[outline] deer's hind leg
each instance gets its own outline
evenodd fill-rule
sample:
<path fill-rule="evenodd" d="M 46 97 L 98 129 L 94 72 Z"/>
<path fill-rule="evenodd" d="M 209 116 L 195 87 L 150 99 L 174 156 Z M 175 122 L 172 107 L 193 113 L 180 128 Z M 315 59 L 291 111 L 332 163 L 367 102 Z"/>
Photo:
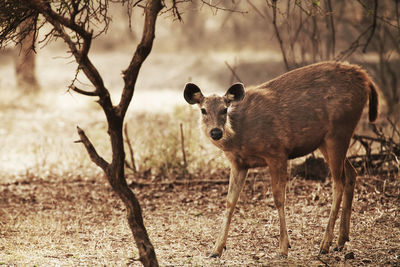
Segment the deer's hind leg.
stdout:
<path fill-rule="evenodd" d="M 355 185 L 357 173 L 356 171 L 348 159 L 346 157 L 344 170 L 345 176 L 345 183 L 343 195 L 343 204 L 340 224 L 339 235 L 337 246 L 337 250 L 341 251 L 343 248 L 346 241 L 349 241 L 350 223 L 351 211 Z"/>
<path fill-rule="evenodd" d="M 332 179 L 332 204 L 327 226 L 320 248 L 320 254 L 325 254 L 329 252 L 329 248 L 332 242 L 335 224 L 338 214 L 340 207 L 345 186 L 344 163 L 347 150 L 350 139 L 338 138 L 332 138 L 330 139 L 326 139 L 324 143 L 319 148 L 323 155 L 325 159 L 328 163 L 331 171 Z"/>

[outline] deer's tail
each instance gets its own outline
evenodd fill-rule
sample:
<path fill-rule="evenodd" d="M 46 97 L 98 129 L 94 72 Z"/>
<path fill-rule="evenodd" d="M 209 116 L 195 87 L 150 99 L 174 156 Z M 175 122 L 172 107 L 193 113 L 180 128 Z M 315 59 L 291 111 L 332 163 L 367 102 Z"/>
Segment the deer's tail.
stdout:
<path fill-rule="evenodd" d="M 378 97 L 377 88 L 375 84 L 371 81 L 369 84 L 370 91 L 369 94 L 369 121 L 371 122 L 375 122 L 378 116 Z"/>

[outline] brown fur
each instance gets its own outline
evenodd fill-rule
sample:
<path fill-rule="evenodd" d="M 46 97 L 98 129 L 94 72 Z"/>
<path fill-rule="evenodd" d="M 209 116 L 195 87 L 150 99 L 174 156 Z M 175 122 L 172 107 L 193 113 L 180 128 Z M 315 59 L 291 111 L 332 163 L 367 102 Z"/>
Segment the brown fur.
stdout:
<path fill-rule="evenodd" d="M 333 62 L 323 62 L 294 70 L 249 90 L 245 94 L 240 84 L 233 85 L 223 97 L 215 96 L 204 97 L 198 87 L 189 83 L 185 89 L 185 99 L 191 104 L 199 104 L 203 114 L 202 122 L 204 132 L 214 144 L 224 151 L 232 166 L 227 202 L 227 209 L 221 233 L 213 251 L 213 256 L 220 256 L 225 245 L 229 226 L 233 211 L 247 174 L 248 168 L 269 166 L 271 175 L 272 190 L 280 221 L 280 255 L 287 256 L 289 243 L 287 234 L 284 210 L 287 160 L 305 155 L 319 149 L 330 166 L 333 179 L 333 203 L 325 235 L 320 248 L 320 253 L 327 253 L 333 238 L 333 230 L 340 206 L 343 198 L 343 208 L 337 249 L 342 249 L 349 237 L 350 217 L 356 173 L 354 169 L 346 158 L 346 153 L 355 128 L 361 116 L 364 107 L 369 99 L 369 119 L 373 122 L 378 116 L 378 98 L 376 86 L 366 72 L 356 65 Z"/>

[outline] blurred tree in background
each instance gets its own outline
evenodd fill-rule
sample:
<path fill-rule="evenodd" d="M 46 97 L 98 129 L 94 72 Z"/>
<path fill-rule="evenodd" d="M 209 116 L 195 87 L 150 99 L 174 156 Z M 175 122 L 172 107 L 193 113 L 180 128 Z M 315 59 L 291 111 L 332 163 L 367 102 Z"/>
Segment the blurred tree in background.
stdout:
<path fill-rule="evenodd" d="M 38 81 L 36 77 L 36 66 L 35 39 L 35 29 L 29 28 L 37 24 L 31 21 L 36 19 L 36 17 L 33 17 L 24 21 L 18 26 L 18 31 L 25 34 L 20 35 L 20 39 L 18 42 L 19 44 L 16 49 L 15 68 L 16 77 L 17 83 L 17 87 L 27 93 L 35 93 L 40 89 Z"/>

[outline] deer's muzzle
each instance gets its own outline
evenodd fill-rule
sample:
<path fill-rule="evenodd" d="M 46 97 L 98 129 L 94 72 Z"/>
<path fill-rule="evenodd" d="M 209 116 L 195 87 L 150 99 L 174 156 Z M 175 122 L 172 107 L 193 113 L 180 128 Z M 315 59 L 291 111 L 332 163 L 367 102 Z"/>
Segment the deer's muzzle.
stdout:
<path fill-rule="evenodd" d="M 223 134 L 222 130 L 218 129 L 219 128 L 215 128 L 210 131 L 210 135 L 213 140 L 218 140 L 222 138 Z"/>

